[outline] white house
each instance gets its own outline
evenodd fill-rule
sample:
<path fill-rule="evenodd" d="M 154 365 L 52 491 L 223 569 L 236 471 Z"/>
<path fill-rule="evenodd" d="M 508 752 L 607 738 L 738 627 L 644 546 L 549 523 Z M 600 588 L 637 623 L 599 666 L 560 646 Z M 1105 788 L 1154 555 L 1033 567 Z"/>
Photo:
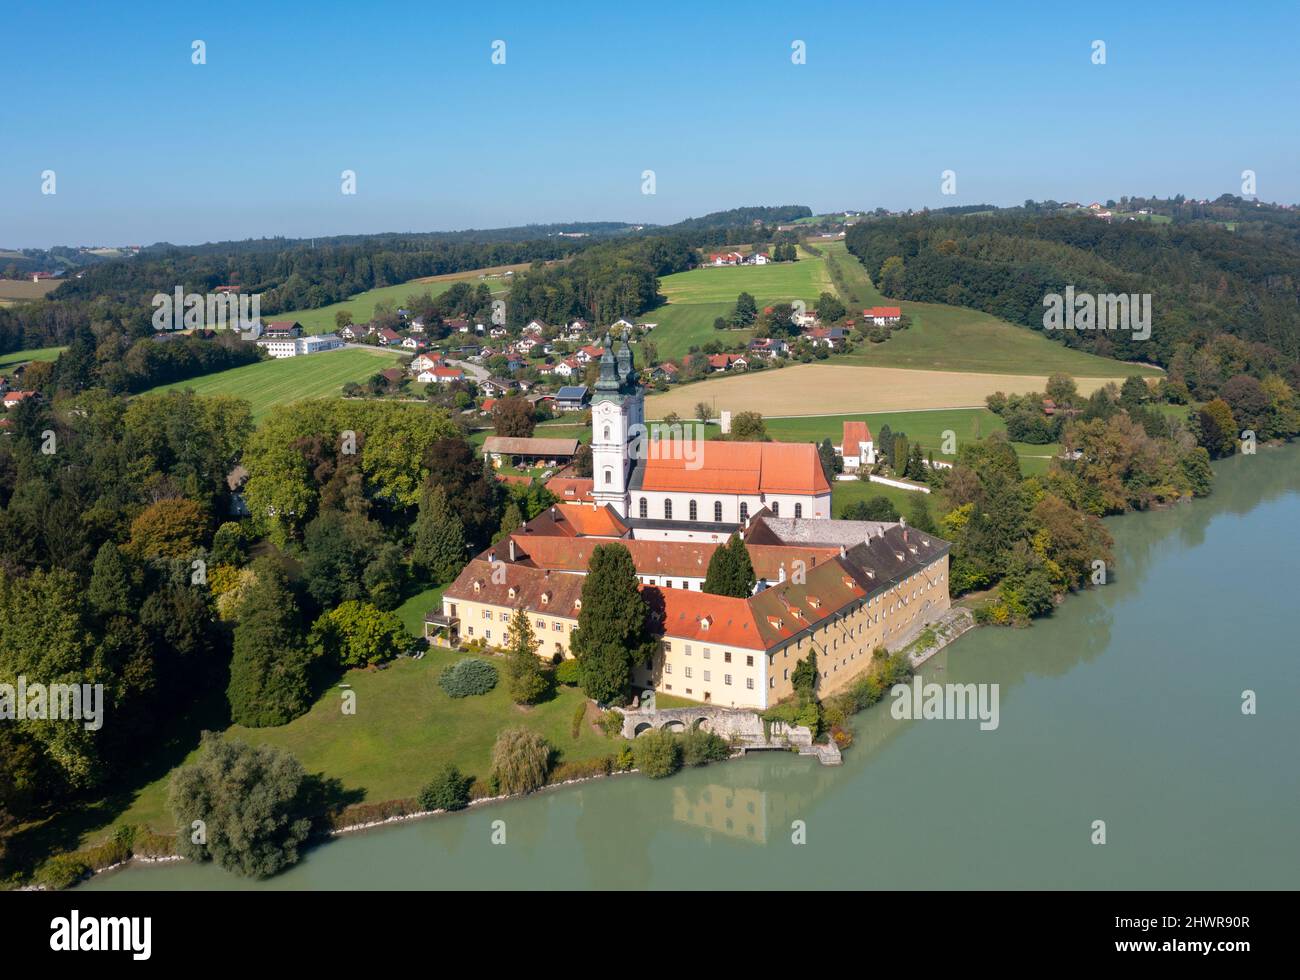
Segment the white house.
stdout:
<path fill-rule="evenodd" d="M 303 356 L 342 347 L 344 342 L 334 334 L 293 337 L 262 338 L 256 341 L 257 345 L 265 350 L 273 358 L 279 359 L 297 356 Z"/>
<path fill-rule="evenodd" d="M 843 426 L 842 444 L 834 449 L 842 456 L 845 471 L 855 471 L 865 466 L 872 466 L 877 462 L 873 439 L 866 421 L 844 421 Z"/>

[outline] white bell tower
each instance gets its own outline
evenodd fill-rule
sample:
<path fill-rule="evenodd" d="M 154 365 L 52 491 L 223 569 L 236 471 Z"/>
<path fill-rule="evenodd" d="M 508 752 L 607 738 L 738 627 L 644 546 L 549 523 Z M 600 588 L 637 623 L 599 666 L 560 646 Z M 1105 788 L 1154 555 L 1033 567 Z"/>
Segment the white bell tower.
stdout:
<path fill-rule="evenodd" d="M 634 462 L 631 446 L 639 434 L 644 443 L 644 396 L 633 367 L 631 351 L 625 340 L 615 356 L 611 339 L 607 333 L 600 365 L 600 373 L 592 403 L 592 431 L 593 499 L 600 505 L 609 504 L 621 516 L 627 518 L 629 510 L 628 482 Z"/>

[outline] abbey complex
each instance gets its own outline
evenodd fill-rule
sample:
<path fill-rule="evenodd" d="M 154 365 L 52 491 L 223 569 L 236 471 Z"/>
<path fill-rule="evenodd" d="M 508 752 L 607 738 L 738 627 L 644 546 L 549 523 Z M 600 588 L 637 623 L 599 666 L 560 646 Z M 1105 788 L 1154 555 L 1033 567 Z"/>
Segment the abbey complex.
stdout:
<path fill-rule="evenodd" d="M 504 645 L 510 619 L 520 607 L 529 614 L 543 659 L 568 658 L 578 625 L 583 581 L 593 549 L 616 542 L 630 552 L 660 641 L 655 656 L 637 668 L 632 681 L 640 687 L 723 707 L 765 709 L 791 694 L 794 665 L 816 651 L 821 694 L 842 688 L 868 667 L 875 647 L 896 649 L 948 610 L 948 542 L 900 523 L 831 519 L 831 488 L 814 444 L 717 440 L 646 433 L 643 392 L 626 341 L 616 350 L 607 336 L 592 404 L 592 478 L 569 481 L 574 500 L 555 504 L 473 559 L 443 594 L 441 608 L 426 615 L 426 634 L 435 643 Z M 747 599 L 703 592 L 710 557 L 735 534 L 744 541 L 758 582 Z"/>

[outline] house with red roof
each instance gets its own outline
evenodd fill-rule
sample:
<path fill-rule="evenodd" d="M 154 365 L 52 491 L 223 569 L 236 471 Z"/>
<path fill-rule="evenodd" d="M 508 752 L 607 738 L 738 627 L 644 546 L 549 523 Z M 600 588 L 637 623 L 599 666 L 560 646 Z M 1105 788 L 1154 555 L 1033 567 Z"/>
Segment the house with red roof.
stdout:
<path fill-rule="evenodd" d="M 873 438 L 867 423 L 863 421 L 844 421 L 843 426 L 842 438 L 839 445 L 834 447 L 837 454 L 843 458 L 845 472 L 855 472 L 865 466 L 873 466 L 876 461 Z"/>
<path fill-rule="evenodd" d="M 863 310 L 863 315 L 866 320 L 876 326 L 883 326 L 897 323 L 901 320 L 902 312 L 900 307 L 894 306 L 876 306 Z"/>

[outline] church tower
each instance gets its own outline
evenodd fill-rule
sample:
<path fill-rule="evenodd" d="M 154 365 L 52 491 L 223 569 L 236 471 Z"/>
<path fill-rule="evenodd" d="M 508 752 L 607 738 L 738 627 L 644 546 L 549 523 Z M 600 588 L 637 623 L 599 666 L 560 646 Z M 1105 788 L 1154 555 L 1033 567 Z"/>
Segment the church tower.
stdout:
<path fill-rule="evenodd" d="M 645 445 L 644 420 L 644 393 L 639 384 L 630 347 L 624 338 L 616 354 L 609 333 L 604 337 L 604 351 L 600 360 L 600 371 L 592 401 L 592 431 L 593 497 L 598 504 L 610 504 L 620 516 L 627 517 L 629 512 L 628 482 L 634 463 L 635 447 Z"/>

